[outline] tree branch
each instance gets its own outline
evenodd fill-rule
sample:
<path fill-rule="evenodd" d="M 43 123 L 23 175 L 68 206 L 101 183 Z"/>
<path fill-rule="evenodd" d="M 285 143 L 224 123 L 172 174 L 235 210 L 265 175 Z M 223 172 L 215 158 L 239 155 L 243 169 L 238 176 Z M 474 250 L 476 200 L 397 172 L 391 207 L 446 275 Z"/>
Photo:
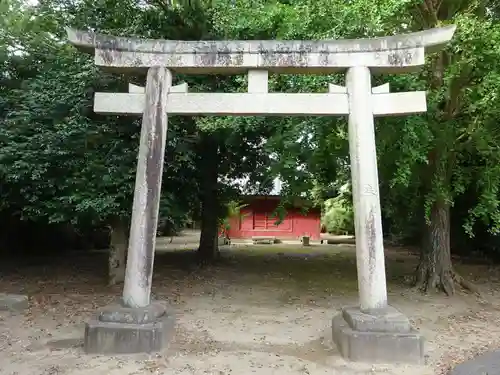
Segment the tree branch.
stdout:
<path fill-rule="evenodd" d="M 439 22 L 437 11 L 434 7 L 433 0 L 424 0 L 424 2 L 421 6 L 425 12 L 423 13 L 427 15 L 426 19 L 428 23 L 428 26 L 435 27 Z"/>
<path fill-rule="evenodd" d="M 149 3 L 154 6 L 161 8 L 164 12 L 168 12 L 171 11 L 170 5 L 168 0 L 165 1 L 161 0 L 148 0 L 148 4 Z"/>

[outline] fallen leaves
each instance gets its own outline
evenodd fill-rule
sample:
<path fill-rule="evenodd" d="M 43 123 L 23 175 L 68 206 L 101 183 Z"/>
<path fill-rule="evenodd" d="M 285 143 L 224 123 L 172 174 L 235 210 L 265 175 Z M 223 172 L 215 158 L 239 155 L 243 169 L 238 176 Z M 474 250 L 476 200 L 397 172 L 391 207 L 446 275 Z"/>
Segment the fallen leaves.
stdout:
<path fill-rule="evenodd" d="M 356 296 L 351 293 L 356 283 L 352 250 L 338 258 L 334 255 L 307 256 L 303 263 L 300 255 L 250 254 L 251 249 L 247 249 L 240 255 L 237 250 L 227 255 L 228 261 L 201 269 L 180 267 L 167 255 L 159 254 L 154 276 L 154 294 L 161 299 L 168 300 L 182 317 L 170 353 L 185 357 L 219 353 L 237 350 L 238 344 L 222 343 L 211 336 L 214 330 L 224 331 L 228 334 L 260 338 L 252 341 L 252 350 L 264 350 L 268 354 L 279 349 L 271 341 L 277 337 L 292 345 L 297 335 L 297 330 L 315 320 L 324 320 L 327 325 L 336 307 L 353 302 Z M 30 295 L 30 306 L 24 314 L 12 315 L 0 314 L 0 359 L 20 373 L 34 373 L 46 375 L 69 373 L 69 369 L 80 369 L 79 373 L 92 374 L 98 368 L 123 369 L 123 374 L 164 374 L 171 371 L 168 357 L 113 357 L 83 356 L 82 349 L 83 325 L 99 308 L 114 303 L 121 294 L 121 286 L 107 287 L 104 267 L 95 266 L 101 262 L 106 265 L 106 256 L 98 255 L 74 259 L 60 259 L 53 264 L 37 267 L 17 268 L 17 272 L 3 272 L 4 277 L 0 281 L 0 290 Z M 440 374 L 445 374 L 459 362 L 500 346 L 499 285 L 492 283 L 490 303 L 483 303 L 469 295 L 461 294 L 451 298 L 438 295 L 424 296 L 407 290 L 404 285 L 392 284 L 391 289 L 391 303 L 404 304 L 414 324 L 422 331 L 432 331 L 436 336 L 428 336 L 434 348 L 430 353 L 430 364 Z M 254 314 L 256 306 L 274 308 L 280 319 L 270 322 Z M 398 266 L 411 267 L 412 257 L 406 264 L 400 261 L 404 254 L 398 254 L 398 262 L 388 261 L 393 273 Z M 326 353 L 300 352 L 312 361 L 322 361 Z M 241 323 L 232 332 L 229 323 L 236 320 Z M 382 372 L 378 366 L 373 374 L 393 374 L 389 370 Z M 286 361 L 287 356 L 277 351 L 278 359 Z M 303 373 L 316 373 L 304 365 Z M 237 364 L 226 363 L 223 368 L 230 369 Z M 289 356 L 297 356 L 298 351 L 290 351 Z M 322 316 L 317 315 L 316 310 L 325 310 Z M 41 366 L 44 370 L 32 370 Z M 297 311 L 304 314 L 297 317 Z"/>

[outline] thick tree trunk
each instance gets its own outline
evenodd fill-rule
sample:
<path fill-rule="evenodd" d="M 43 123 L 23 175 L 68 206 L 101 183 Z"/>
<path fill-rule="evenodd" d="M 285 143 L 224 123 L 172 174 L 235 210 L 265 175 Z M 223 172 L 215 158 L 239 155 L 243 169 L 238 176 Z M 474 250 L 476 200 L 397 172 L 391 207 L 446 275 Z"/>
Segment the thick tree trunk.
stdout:
<path fill-rule="evenodd" d="M 448 295 L 454 295 L 456 285 L 460 286 L 475 293 L 479 293 L 478 289 L 472 284 L 468 282 L 455 272 L 452 265 L 450 242 L 450 206 L 444 202 L 439 201 L 433 204 L 430 214 L 430 224 L 424 224 L 424 230 L 420 261 L 416 271 L 416 286 L 424 292 L 435 290 L 443 291 Z"/>
<path fill-rule="evenodd" d="M 436 202 L 431 209 L 430 218 L 430 224 L 425 223 L 420 261 L 417 271 L 417 285 L 422 289 L 426 291 L 433 289 L 439 289 L 450 295 L 455 292 L 450 248 L 450 211 L 449 206 L 444 203 Z"/>
<path fill-rule="evenodd" d="M 126 258 L 128 239 L 127 227 L 122 220 L 115 220 L 110 226 L 110 239 L 109 256 L 108 285 L 114 285 L 118 283 L 124 282 L 125 276 Z"/>
<path fill-rule="evenodd" d="M 217 216 L 214 220 L 213 214 L 207 214 L 207 219 L 202 222 L 202 227 L 200 239 L 200 243 L 198 251 L 198 255 L 199 259 L 202 263 L 208 263 L 216 259 L 219 250 L 218 247 Z"/>
<path fill-rule="evenodd" d="M 208 263 L 214 260 L 218 254 L 218 216 L 219 208 L 218 185 L 218 145 L 215 139 L 209 135 L 204 135 L 202 140 L 201 181 L 201 185 L 202 189 L 201 193 L 202 197 L 201 222 L 201 229 L 200 244 L 198 250 L 198 257 L 201 263 Z"/>

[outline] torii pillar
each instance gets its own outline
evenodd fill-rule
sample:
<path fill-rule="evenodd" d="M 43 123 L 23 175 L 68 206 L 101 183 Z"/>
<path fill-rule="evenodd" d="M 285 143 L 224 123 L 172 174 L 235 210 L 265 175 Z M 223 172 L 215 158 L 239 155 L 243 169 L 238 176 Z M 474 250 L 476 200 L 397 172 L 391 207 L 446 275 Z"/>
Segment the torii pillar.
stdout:
<path fill-rule="evenodd" d="M 356 251 L 359 294 L 359 306 L 343 308 L 333 319 L 332 327 L 333 337 L 343 357 L 354 361 L 379 362 L 421 362 L 424 357 L 423 337 L 411 326 L 408 317 L 387 304 L 387 295 L 375 139 L 374 116 L 410 114 L 426 111 L 425 92 L 389 93 L 388 85 L 371 88 L 371 73 L 400 73 L 414 70 L 424 65 L 425 50 L 437 51 L 453 37 L 455 25 L 410 34 L 371 39 L 316 41 L 180 41 L 134 39 L 68 30 L 69 40 L 76 46 L 95 55 L 95 64 L 111 71 L 123 72 L 140 70 L 148 74 L 145 88 L 131 85 L 128 93 L 96 93 L 93 109 L 98 113 L 138 115 L 143 116 L 125 283 L 122 302 L 103 311 L 86 326 L 85 347 L 87 352 L 124 353 L 157 351 L 166 345 L 171 335 L 173 320 L 161 303 L 150 301 L 157 219 L 168 115 L 296 115 L 349 116 L 349 143 L 355 219 Z M 330 85 L 328 93 L 268 93 L 268 72 L 284 73 L 328 74 L 346 71 L 346 87 Z M 172 86 L 172 73 L 199 74 L 248 74 L 248 93 L 188 93 L 186 85 Z"/>

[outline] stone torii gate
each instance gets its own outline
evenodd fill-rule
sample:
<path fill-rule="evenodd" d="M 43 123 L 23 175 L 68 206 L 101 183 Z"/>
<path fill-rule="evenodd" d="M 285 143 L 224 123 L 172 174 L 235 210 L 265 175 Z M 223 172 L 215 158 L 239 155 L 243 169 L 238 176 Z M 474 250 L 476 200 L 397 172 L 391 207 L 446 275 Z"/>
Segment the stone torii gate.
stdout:
<path fill-rule="evenodd" d="M 424 64 L 425 51 L 438 51 L 453 37 L 455 25 L 408 34 L 370 39 L 318 41 L 179 41 L 138 39 L 110 36 L 68 29 L 68 38 L 76 47 L 94 54 L 96 65 L 115 72 L 147 71 L 146 88 L 130 85 L 128 93 L 95 93 L 94 112 L 107 114 L 142 115 L 142 123 L 125 281 L 122 304 L 108 307 L 86 325 L 85 348 L 87 352 L 112 353 L 149 352 L 159 350 L 169 342 L 174 320 L 161 303 L 150 301 L 151 284 L 168 115 L 302 115 L 348 115 L 349 143 L 354 206 L 359 306 L 343 308 L 332 320 L 333 337 L 342 355 L 350 360 L 377 362 L 420 362 L 423 357 L 423 337 L 411 327 L 407 317 L 388 305 L 374 126 L 374 117 L 426 112 L 426 92 L 389 93 L 388 84 L 372 88 L 371 73 L 402 73 L 416 70 Z M 328 74 L 346 71 L 346 87 L 330 84 L 326 93 L 268 93 L 268 73 Z M 248 93 L 189 93 L 186 84 L 172 86 L 172 73 L 194 74 L 248 74 Z"/>

